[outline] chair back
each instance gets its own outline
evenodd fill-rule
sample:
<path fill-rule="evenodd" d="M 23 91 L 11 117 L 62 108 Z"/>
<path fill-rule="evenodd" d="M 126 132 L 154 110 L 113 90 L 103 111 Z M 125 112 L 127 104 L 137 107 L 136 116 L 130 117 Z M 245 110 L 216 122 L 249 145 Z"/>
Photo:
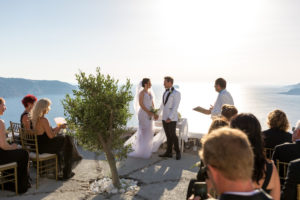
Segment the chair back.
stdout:
<path fill-rule="evenodd" d="M 264 148 L 264 153 L 266 157 L 266 158 L 271 160 L 272 158 L 272 154 L 273 156 L 274 149 L 270 148 Z"/>
<path fill-rule="evenodd" d="M 31 130 L 25 130 L 24 128 L 20 128 L 20 134 L 22 146 L 23 149 L 29 152 L 29 154 L 32 153 L 36 154 L 36 159 L 38 159 L 39 155 L 38 147 L 37 136 L 36 132 Z"/>
<path fill-rule="evenodd" d="M 283 162 L 278 161 L 280 160 L 276 160 L 277 171 L 278 171 L 280 179 L 284 181 L 285 180 L 287 175 L 287 171 L 289 163 Z"/>
<path fill-rule="evenodd" d="M 15 133 L 19 133 L 20 135 L 19 129 L 20 131 L 21 125 L 22 124 L 10 121 L 10 125 L 11 129 L 13 142 L 17 143 L 21 143 L 20 138 L 18 137 L 16 137 Z"/>
<path fill-rule="evenodd" d="M 300 200 L 300 184 L 298 184 L 297 187 L 297 192 L 298 190 L 297 195 L 297 200 Z"/>

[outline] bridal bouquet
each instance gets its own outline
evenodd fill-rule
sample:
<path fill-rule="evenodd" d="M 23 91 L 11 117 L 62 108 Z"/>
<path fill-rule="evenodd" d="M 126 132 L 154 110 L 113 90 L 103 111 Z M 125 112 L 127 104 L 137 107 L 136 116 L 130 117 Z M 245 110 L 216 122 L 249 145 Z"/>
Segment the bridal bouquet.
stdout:
<path fill-rule="evenodd" d="M 160 109 L 156 109 L 152 107 L 150 108 L 150 112 L 154 114 L 154 115 L 158 115 L 157 114 L 159 110 Z M 153 117 L 148 118 L 151 120 L 152 118 Z"/>

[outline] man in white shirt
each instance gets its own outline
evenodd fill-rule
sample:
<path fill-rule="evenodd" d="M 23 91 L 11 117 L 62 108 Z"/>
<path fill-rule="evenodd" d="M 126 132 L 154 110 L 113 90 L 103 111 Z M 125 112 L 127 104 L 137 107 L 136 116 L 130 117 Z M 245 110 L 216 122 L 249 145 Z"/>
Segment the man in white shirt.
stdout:
<path fill-rule="evenodd" d="M 219 94 L 215 103 L 209 110 L 199 107 L 193 109 L 207 115 L 211 114 L 212 119 L 221 115 L 222 107 L 224 104 L 233 105 L 235 104 L 231 95 L 226 89 L 226 80 L 225 80 L 222 78 L 218 78 L 215 82 L 215 89 Z"/>

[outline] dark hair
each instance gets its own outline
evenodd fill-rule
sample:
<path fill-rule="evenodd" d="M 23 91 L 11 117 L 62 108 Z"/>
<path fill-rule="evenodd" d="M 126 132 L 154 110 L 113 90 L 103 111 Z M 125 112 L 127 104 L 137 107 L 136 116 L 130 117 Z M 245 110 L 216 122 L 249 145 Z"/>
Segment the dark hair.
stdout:
<path fill-rule="evenodd" d="M 25 108 L 27 107 L 30 102 L 32 104 L 37 101 L 37 98 L 33 95 L 29 94 L 25 96 L 22 100 L 22 104 L 23 104 Z"/>
<path fill-rule="evenodd" d="M 226 80 L 222 78 L 218 78 L 215 82 L 215 85 L 219 85 L 221 88 L 225 89 L 226 87 Z"/>
<path fill-rule="evenodd" d="M 0 97 L 0 105 L 4 103 L 5 102 L 4 98 Z"/>
<path fill-rule="evenodd" d="M 238 111 L 234 105 L 224 104 L 222 107 L 221 115 L 225 117 L 228 121 L 230 121 L 232 117 L 238 113 Z"/>
<path fill-rule="evenodd" d="M 265 173 L 266 173 L 265 167 L 266 163 L 266 160 L 263 147 L 264 147 L 263 139 L 261 131 L 261 126 L 258 120 L 253 114 L 247 113 L 243 113 L 238 115 L 232 119 L 230 125 L 232 128 L 236 128 L 242 130 L 247 135 L 250 142 L 252 146 L 255 158 L 254 167 L 254 171 L 252 176 L 252 180 L 257 182 L 258 183 L 263 178 Z"/>
<path fill-rule="evenodd" d="M 145 87 L 145 84 L 149 83 L 150 79 L 148 78 L 143 78 L 142 83 L 142 87 Z"/>
<path fill-rule="evenodd" d="M 173 84 L 174 83 L 174 79 L 172 77 L 168 76 L 164 77 L 164 78 L 167 82 L 171 82 Z"/>

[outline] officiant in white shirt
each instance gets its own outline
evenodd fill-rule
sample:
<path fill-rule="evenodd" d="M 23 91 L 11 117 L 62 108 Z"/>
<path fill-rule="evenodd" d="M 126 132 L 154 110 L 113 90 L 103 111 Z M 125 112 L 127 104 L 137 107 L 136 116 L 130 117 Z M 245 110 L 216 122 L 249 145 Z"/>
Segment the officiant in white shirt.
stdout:
<path fill-rule="evenodd" d="M 234 103 L 233 99 L 231 95 L 226 89 L 226 80 L 225 80 L 222 78 L 218 78 L 215 82 L 215 89 L 219 94 L 215 103 L 214 106 L 211 106 L 210 109 L 206 109 L 199 107 L 194 108 L 194 110 L 208 115 L 211 114 L 212 119 L 221 115 L 222 106 L 225 104 L 234 105 Z"/>

